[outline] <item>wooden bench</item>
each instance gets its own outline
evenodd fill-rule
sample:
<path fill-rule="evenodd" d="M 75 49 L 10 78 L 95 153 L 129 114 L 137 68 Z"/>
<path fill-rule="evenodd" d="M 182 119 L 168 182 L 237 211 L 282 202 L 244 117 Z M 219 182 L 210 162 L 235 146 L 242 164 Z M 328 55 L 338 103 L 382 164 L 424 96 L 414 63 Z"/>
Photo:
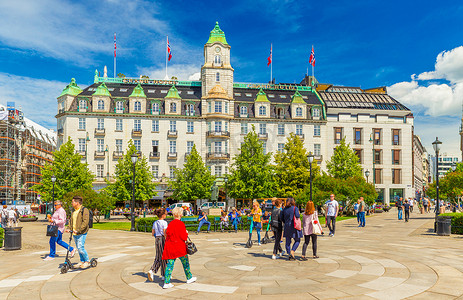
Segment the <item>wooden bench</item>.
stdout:
<path fill-rule="evenodd" d="M 185 222 L 185 227 L 197 227 L 199 223 L 197 220 L 199 218 L 195 217 L 182 217 L 181 220 L 184 224 Z"/>

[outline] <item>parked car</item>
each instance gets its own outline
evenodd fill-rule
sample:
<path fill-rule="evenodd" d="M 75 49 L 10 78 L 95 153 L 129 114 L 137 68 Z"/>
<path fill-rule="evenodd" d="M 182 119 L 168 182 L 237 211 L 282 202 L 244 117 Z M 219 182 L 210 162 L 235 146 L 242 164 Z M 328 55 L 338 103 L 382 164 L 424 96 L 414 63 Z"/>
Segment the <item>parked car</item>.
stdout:
<path fill-rule="evenodd" d="M 191 203 L 175 203 L 166 208 L 168 216 L 169 215 L 172 215 L 172 210 L 177 207 L 182 207 L 184 210 L 183 214 L 186 216 L 192 215 L 193 208 Z"/>
<path fill-rule="evenodd" d="M 226 209 L 226 205 L 225 202 L 215 202 L 215 204 L 214 206 L 214 202 L 208 202 L 201 204 L 200 209 L 201 210 L 208 209 L 212 207 L 216 207 L 220 208 L 224 210 Z"/>

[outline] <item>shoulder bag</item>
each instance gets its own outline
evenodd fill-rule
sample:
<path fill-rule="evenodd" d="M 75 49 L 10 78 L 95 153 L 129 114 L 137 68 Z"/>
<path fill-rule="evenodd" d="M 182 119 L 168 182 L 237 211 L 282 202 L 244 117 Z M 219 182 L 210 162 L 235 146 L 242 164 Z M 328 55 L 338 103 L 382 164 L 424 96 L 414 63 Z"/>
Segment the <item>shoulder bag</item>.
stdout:
<path fill-rule="evenodd" d="M 322 233 L 320 224 L 318 219 L 318 215 L 315 211 L 314 213 L 314 216 L 311 222 L 312 224 L 313 232 L 311 233 L 318 235 Z"/>
<path fill-rule="evenodd" d="M 191 255 L 197 252 L 197 249 L 195 245 L 191 240 L 188 236 L 188 238 L 187 241 L 185 241 L 187 249 L 187 254 Z"/>
<path fill-rule="evenodd" d="M 58 237 L 58 226 L 53 223 L 54 224 L 47 225 L 46 237 L 47 236 L 54 237 Z"/>
<path fill-rule="evenodd" d="M 297 207 L 294 207 L 294 213 L 293 217 L 294 223 L 294 228 L 297 230 L 301 230 L 302 228 L 301 222 L 300 218 L 296 218 L 295 213 L 295 208 Z"/>

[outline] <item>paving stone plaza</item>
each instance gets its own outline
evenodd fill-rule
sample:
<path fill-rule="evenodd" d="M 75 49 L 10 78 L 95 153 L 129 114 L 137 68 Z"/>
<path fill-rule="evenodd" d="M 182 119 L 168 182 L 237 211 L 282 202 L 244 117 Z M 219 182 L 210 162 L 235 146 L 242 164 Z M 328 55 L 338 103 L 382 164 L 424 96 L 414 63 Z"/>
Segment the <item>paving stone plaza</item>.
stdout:
<path fill-rule="evenodd" d="M 273 244 L 258 246 L 256 242 L 250 250 L 244 247 L 248 234 L 244 232 L 234 233 L 205 233 L 191 236 L 199 251 L 190 257 L 191 271 L 198 279 L 196 283 L 187 284 L 180 262 L 176 261 L 172 282 L 175 287 L 167 290 L 162 289 L 162 282 L 158 276 L 153 283 L 148 281 L 146 273 L 151 266 L 154 256 L 153 238 L 147 233 L 116 231 L 91 230 L 87 238 L 86 247 L 91 257 L 98 257 L 99 263 L 97 267 L 60 274 L 59 265 L 64 261 L 65 251 L 60 248 L 58 257 L 51 261 L 41 260 L 48 252 L 48 239 L 45 235 L 46 222 L 23 223 L 23 249 L 16 251 L 0 251 L 0 299 L 223 299 L 297 299 L 455 299 L 463 296 L 463 238 L 459 236 L 441 237 L 429 231 L 433 226 L 433 214 L 412 213 L 410 222 L 397 221 L 396 211 L 378 214 L 367 218 L 365 228 L 358 228 L 355 219 L 338 222 L 335 237 L 320 236 L 318 242 L 319 259 L 304 261 L 271 260 Z M 297 259 L 301 254 L 302 244 L 296 253 Z M 311 252 L 310 245 L 307 252 L 310 258 Z"/>

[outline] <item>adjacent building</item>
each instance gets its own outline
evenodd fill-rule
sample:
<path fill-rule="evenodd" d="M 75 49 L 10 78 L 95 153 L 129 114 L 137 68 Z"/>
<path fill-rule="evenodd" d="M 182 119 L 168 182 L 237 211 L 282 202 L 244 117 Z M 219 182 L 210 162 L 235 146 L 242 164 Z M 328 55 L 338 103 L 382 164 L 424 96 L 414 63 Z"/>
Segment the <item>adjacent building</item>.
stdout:
<path fill-rule="evenodd" d="M 355 87 L 345 87 L 318 83 L 315 78 L 305 77 L 299 84 L 249 83 L 234 82 L 234 70 L 230 62 L 231 48 L 217 23 L 204 47 L 204 63 L 201 69 L 201 81 L 156 80 L 145 78 L 116 78 L 100 77 L 96 70 L 93 84 L 81 90 L 73 79 L 58 98 L 57 126 L 58 130 L 58 146 L 71 137 L 77 150 L 96 176 L 95 188 L 103 186 L 105 177 L 111 180 L 117 160 L 121 158 L 131 139 L 137 150 L 148 158 L 153 175 L 159 180 L 168 177 L 173 177 L 175 168 L 182 167 L 194 144 L 213 174 L 222 179 L 227 173 L 247 133 L 254 128 L 263 143 L 264 151 L 269 152 L 283 151 L 284 143 L 291 132 L 303 140 L 305 147 L 315 155 L 315 159 L 324 171 L 335 148 L 344 137 L 355 150 L 364 170 L 371 171 L 370 182 L 374 182 L 380 195 L 379 200 L 387 202 L 397 196 L 413 197 L 413 116 L 410 110 L 388 95 L 385 87 L 365 90 Z"/>

